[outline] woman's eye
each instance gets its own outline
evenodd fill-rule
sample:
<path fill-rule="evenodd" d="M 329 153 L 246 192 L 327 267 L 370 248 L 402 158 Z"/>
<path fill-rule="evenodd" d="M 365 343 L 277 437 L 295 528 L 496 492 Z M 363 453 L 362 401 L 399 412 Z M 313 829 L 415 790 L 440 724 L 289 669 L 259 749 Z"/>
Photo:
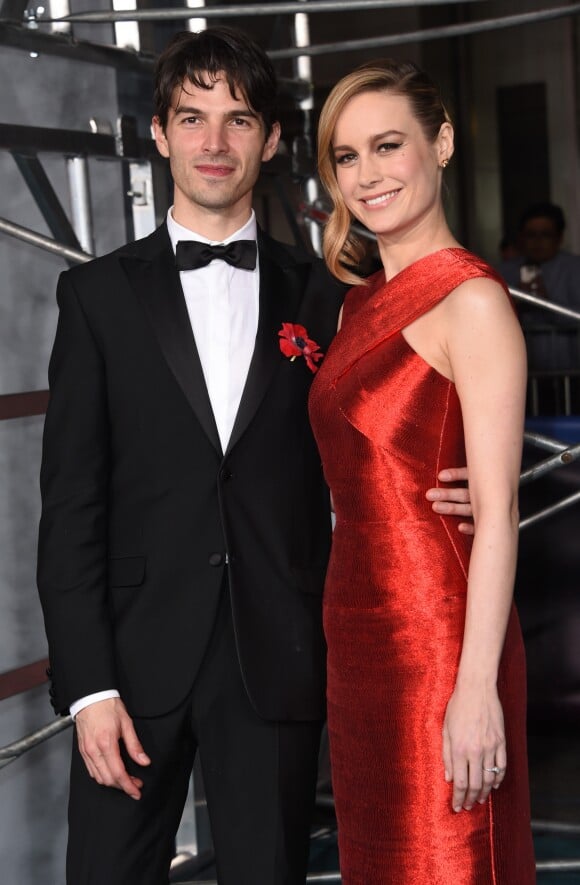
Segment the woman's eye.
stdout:
<path fill-rule="evenodd" d="M 397 149 L 402 145 L 399 143 L 393 143 L 387 142 L 379 145 L 378 150 L 383 153 L 387 153 Z"/>
<path fill-rule="evenodd" d="M 335 158 L 336 165 L 346 165 L 351 162 L 356 158 L 356 155 L 352 153 L 346 153 Z"/>

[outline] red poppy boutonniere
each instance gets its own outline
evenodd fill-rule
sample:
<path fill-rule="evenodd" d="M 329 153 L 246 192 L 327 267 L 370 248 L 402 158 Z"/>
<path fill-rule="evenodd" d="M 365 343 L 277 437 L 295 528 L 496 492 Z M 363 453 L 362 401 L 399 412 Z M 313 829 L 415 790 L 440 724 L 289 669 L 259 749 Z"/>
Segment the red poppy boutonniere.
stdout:
<path fill-rule="evenodd" d="M 286 323 L 282 323 L 282 327 L 278 334 L 280 338 L 280 349 L 282 353 L 292 361 L 296 359 L 296 357 L 303 356 L 310 371 L 314 373 L 318 370 L 317 362 L 324 356 L 318 344 L 308 337 L 308 333 L 305 327 L 298 324 Z"/>

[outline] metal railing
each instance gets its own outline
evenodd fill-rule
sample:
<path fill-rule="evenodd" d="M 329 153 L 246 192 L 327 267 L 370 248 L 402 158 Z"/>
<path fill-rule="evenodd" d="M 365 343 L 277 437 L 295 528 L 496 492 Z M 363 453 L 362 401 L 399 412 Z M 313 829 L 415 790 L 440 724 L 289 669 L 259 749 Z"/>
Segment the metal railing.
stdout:
<path fill-rule="evenodd" d="M 25 753 L 49 739 L 55 735 L 69 728 L 72 723 L 72 718 L 68 716 L 52 722 L 22 738 L 1 748 L 0 749 L 0 769 L 15 761 Z"/>

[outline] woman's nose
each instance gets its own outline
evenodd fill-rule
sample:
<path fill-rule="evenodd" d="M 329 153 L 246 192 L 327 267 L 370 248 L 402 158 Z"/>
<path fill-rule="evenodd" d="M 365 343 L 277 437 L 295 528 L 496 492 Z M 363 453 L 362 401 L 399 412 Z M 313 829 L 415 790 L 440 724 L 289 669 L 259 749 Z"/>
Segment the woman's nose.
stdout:
<path fill-rule="evenodd" d="M 359 182 L 360 186 L 366 188 L 373 187 L 383 179 L 382 172 L 375 162 L 371 158 L 366 160 L 361 160 L 359 167 Z"/>

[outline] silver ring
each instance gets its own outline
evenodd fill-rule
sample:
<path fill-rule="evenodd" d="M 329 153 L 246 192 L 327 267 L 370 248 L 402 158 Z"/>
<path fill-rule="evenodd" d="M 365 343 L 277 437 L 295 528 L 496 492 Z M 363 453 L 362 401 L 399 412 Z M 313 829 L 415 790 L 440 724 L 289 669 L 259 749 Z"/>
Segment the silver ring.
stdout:
<path fill-rule="evenodd" d="M 487 772 L 493 773 L 496 775 L 501 774 L 506 769 L 502 769 L 497 766 L 494 766 L 490 768 L 485 768 L 487 767 L 483 766 L 483 770 Z"/>

